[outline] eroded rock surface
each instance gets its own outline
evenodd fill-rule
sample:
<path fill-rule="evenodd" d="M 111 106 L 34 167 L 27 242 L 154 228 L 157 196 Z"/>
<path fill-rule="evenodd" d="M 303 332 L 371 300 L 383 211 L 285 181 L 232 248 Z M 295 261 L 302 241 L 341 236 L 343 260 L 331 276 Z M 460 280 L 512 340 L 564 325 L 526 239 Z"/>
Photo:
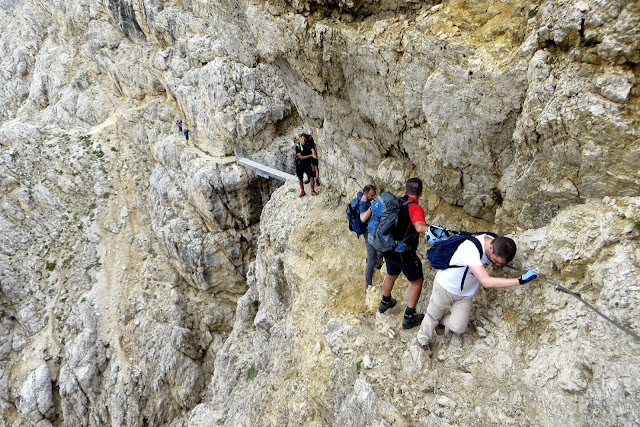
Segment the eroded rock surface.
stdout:
<path fill-rule="evenodd" d="M 640 5 L 636 2 L 581 0 L 545 1 L 442 1 L 294 0 L 219 2 L 88 0 L 6 1 L 0 5 L 3 33 L 0 50 L 0 320 L 0 407 L 5 425 L 422 425 L 627 425 L 640 423 L 640 414 L 633 398 L 639 392 L 638 344 L 568 296 L 541 282 L 515 289 L 478 293 L 469 333 L 436 339 L 432 361 L 414 345 L 415 332 L 400 329 L 401 309 L 376 315 L 382 275 L 366 298 L 363 294 L 364 245 L 346 232 L 343 204 L 361 184 L 374 183 L 381 190 L 400 192 L 408 175 L 423 178 L 428 219 L 450 227 L 509 233 L 519 245 L 518 266 L 536 269 L 547 278 L 569 287 L 628 328 L 637 330 L 640 266 L 637 224 L 640 219 L 638 88 L 640 49 Z M 234 148 L 273 167 L 293 172 L 292 139 L 302 131 L 313 130 L 321 160 L 321 196 L 297 199 L 297 182 L 280 186 L 234 164 Z M 433 274 L 425 263 L 427 278 L 418 310 L 425 310 Z M 188 144 L 174 125 L 179 117 L 192 133 Z M 393 293 L 404 304 L 407 282 L 401 279 Z"/>

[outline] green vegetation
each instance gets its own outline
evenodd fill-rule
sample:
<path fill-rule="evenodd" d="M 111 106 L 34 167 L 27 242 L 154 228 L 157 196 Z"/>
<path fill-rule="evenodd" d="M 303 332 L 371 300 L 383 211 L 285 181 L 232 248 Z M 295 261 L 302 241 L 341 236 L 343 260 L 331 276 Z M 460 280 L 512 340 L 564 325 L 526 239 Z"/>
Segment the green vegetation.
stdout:
<path fill-rule="evenodd" d="M 56 265 L 56 263 L 54 262 L 47 262 L 45 268 L 49 271 L 53 271 L 55 269 Z"/>
<path fill-rule="evenodd" d="M 254 301 L 253 301 L 252 305 L 256 308 L 258 308 L 260 304 L 260 301 L 256 300 Z"/>
<path fill-rule="evenodd" d="M 633 221 L 634 227 L 636 231 L 640 232 L 640 218 L 637 219 Z"/>
<path fill-rule="evenodd" d="M 89 148 L 92 144 L 91 136 L 89 135 L 82 135 L 78 137 L 78 140 L 83 143 L 85 147 Z"/>
<path fill-rule="evenodd" d="M 254 364 L 252 364 L 247 373 L 247 378 L 250 380 L 252 380 L 256 378 L 258 373 L 258 369 L 256 368 Z"/>
<path fill-rule="evenodd" d="M 361 360 L 357 362 L 356 367 L 357 374 L 360 374 L 362 367 L 362 362 L 363 364 L 362 360 Z"/>

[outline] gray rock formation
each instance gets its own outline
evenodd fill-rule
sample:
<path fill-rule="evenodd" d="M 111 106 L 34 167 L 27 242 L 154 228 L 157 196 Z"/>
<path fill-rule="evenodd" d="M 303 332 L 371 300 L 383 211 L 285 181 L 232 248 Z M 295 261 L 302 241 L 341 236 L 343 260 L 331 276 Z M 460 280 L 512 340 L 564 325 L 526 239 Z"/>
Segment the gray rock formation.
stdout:
<path fill-rule="evenodd" d="M 399 192 L 409 175 L 423 178 L 428 219 L 453 228 L 488 229 L 512 235 L 520 247 L 516 262 L 574 290 L 627 328 L 638 331 L 640 185 L 637 69 L 640 61 L 640 3 L 611 0 L 507 1 L 472 2 L 391 0 L 183 2 L 149 0 L 5 1 L 1 3 L 0 84 L 0 416 L 3 425 L 404 425 L 630 425 L 640 423 L 638 344 L 576 301 L 541 281 L 516 289 L 478 293 L 469 332 L 461 336 L 447 334 L 434 342 L 435 358 L 427 359 L 414 344 L 416 332 L 400 330 L 401 309 L 376 315 L 382 276 L 366 297 L 362 294 L 364 247 L 345 230 L 343 204 L 362 184 L 375 183 L 381 189 Z M 293 172 L 292 138 L 310 128 L 318 144 L 323 184 L 320 197 L 298 199 L 295 181 L 280 186 L 234 164 L 234 148 L 268 165 Z M 418 310 L 425 310 L 433 273 L 425 265 L 426 281 Z M 192 132 L 189 144 L 175 127 L 179 117 Z M 404 304 L 407 282 L 400 279 L 393 294 Z"/>

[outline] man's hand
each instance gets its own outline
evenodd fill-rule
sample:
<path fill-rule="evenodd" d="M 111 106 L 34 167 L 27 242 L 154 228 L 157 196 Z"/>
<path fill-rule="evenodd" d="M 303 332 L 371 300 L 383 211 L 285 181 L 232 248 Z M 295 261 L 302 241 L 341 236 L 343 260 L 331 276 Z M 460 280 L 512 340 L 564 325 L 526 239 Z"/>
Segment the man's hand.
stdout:
<path fill-rule="evenodd" d="M 518 278 L 520 285 L 527 283 L 537 278 L 538 274 L 534 271 L 530 270 Z"/>

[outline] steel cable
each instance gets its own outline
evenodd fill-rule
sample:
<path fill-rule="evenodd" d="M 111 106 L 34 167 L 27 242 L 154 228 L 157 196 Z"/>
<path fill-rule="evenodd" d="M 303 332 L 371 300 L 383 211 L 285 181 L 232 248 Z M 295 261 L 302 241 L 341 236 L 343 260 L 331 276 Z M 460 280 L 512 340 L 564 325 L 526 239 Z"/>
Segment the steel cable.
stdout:
<path fill-rule="evenodd" d="M 637 341 L 640 341 L 640 336 L 616 322 L 607 316 L 605 315 L 592 305 L 583 299 L 580 294 L 572 291 L 561 285 L 542 278 L 538 276 L 538 280 L 551 285 L 554 286 L 555 290 L 566 293 L 574 297 L 584 304 L 600 316 L 622 331 L 631 336 Z M 514 267 L 510 265 L 505 265 L 508 267 L 521 273 L 525 273 L 525 271 Z"/>

